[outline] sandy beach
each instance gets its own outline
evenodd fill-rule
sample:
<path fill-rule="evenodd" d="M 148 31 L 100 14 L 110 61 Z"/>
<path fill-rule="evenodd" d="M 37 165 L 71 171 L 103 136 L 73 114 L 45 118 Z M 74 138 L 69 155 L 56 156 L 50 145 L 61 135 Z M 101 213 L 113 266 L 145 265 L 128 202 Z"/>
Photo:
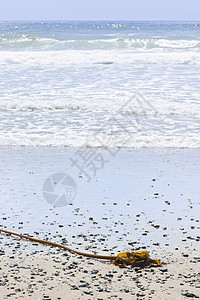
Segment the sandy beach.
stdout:
<path fill-rule="evenodd" d="M 115 255 L 120 252 L 133 249 L 141 250 L 145 249 L 149 251 L 152 258 L 158 258 L 167 263 L 161 267 L 148 269 L 132 268 L 121 269 L 109 263 L 80 257 L 56 248 L 49 247 L 1 234 L 0 239 L 0 299 L 7 299 L 96 299 L 182 299 L 200 297 L 199 266 L 200 259 L 199 234 L 199 188 L 200 162 L 199 149 L 148 149 L 120 150 L 114 157 L 106 150 L 100 150 L 106 162 L 102 169 L 98 170 L 88 183 L 87 176 L 80 176 L 79 171 L 76 166 L 72 166 L 71 159 L 77 155 L 77 150 L 60 148 L 25 148 L 0 148 L 1 196 L 1 228 L 42 239 L 47 239 L 84 252 L 108 255 Z M 67 173 L 75 180 L 77 187 L 77 194 L 70 205 L 59 207 L 51 206 L 45 199 L 43 192 L 43 186 L 46 179 L 54 173 Z"/>
<path fill-rule="evenodd" d="M 140 270 L 140 268 L 133 268 L 121 269 L 111 264 L 70 255 L 50 248 L 48 255 L 36 250 L 31 252 L 26 256 L 23 250 L 23 254 L 1 255 L 1 299 L 83 299 L 181 299 L 194 298 L 199 295 L 198 270 L 198 265 L 200 258 L 195 257 L 195 251 L 187 251 L 184 256 L 178 251 L 163 251 L 159 248 L 158 253 L 162 252 L 162 257 L 167 260 L 167 264 L 161 268 L 154 268 Z M 33 249 L 38 249 L 34 245 Z"/>

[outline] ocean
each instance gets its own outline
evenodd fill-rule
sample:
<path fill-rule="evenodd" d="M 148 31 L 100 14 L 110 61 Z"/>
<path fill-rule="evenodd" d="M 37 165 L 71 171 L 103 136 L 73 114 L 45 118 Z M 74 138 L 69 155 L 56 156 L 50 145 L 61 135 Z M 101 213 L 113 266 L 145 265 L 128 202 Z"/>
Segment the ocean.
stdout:
<path fill-rule="evenodd" d="M 0 146 L 24 147 L 70 147 L 75 148 L 83 146 L 93 147 L 128 148 L 200 148 L 200 104 L 200 22 L 155 22 L 109 21 L 68 21 L 46 22 L 40 21 L 34 22 L 16 21 L 14 22 L 0 22 Z"/>

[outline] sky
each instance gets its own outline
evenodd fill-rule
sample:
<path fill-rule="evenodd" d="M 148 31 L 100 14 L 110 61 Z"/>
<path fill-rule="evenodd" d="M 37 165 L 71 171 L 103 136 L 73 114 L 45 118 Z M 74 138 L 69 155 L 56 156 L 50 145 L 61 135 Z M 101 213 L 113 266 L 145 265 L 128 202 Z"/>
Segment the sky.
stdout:
<path fill-rule="evenodd" d="M 200 20 L 200 0 L 164 0 L 166 1 L 158 0 L 123 0 L 0 0 L 0 20 L 193 20 L 197 21 Z"/>

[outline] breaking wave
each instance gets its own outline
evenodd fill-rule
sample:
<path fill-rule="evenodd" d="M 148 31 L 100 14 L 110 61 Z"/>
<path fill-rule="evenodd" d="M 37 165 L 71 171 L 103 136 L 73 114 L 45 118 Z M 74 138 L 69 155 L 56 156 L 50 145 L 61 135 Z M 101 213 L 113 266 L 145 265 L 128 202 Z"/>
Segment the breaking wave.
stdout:
<path fill-rule="evenodd" d="M 79 50 L 102 49 L 106 50 L 113 49 L 130 49 L 137 50 L 148 49 L 175 50 L 196 49 L 200 49 L 200 40 L 184 40 L 162 39 L 156 39 L 152 38 L 148 39 L 130 38 L 123 38 L 119 37 L 115 38 L 95 39 L 88 39 L 90 40 L 83 39 L 59 40 L 54 38 L 34 37 L 26 35 L 19 36 L 10 38 L 1 36 L 0 43 L 0 50 L 27 50 L 60 50 L 75 49 Z"/>

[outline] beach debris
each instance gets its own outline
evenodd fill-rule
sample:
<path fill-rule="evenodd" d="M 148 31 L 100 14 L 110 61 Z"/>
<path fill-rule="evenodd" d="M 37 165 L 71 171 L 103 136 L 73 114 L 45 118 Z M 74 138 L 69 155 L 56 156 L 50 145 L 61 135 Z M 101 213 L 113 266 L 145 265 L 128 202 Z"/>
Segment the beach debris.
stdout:
<path fill-rule="evenodd" d="M 114 264 L 122 268 L 129 266 L 136 267 L 161 267 L 162 265 L 161 261 L 157 259 L 151 259 L 148 251 L 144 250 L 140 251 L 132 251 L 134 252 L 129 251 L 121 253 L 118 254 L 116 259 L 114 260 Z"/>
<path fill-rule="evenodd" d="M 190 298 L 198 298 L 200 297 L 196 295 L 187 291 L 181 294 L 184 296 Z"/>
<path fill-rule="evenodd" d="M 163 263 L 162 264 L 160 260 L 155 259 L 151 259 L 149 255 L 149 252 L 145 250 L 139 251 L 129 251 L 121 253 L 120 253 L 116 256 L 111 256 L 99 255 L 81 252 L 76 250 L 74 250 L 64 245 L 58 244 L 50 241 L 38 239 L 31 237 L 27 235 L 24 235 L 1 229 L 0 228 L 0 232 L 8 234 L 17 236 L 21 238 L 31 240 L 29 241 L 40 243 L 51 246 L 61 248 L 78 255 L 90 258 L 113 261 L 115 265 L 121 267 L 119 268 L 124 268 L 128 266 L 144 268 L 142 267 L 161 267 Z"/>

